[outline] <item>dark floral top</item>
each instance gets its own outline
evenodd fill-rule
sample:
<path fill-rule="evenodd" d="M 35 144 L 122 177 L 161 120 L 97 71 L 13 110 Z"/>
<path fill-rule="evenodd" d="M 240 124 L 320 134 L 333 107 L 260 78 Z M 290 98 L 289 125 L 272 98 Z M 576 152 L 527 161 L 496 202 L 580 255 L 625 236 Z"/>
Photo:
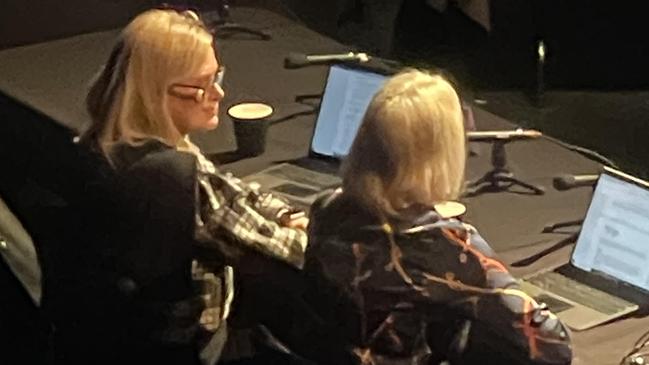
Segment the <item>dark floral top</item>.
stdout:
<path fill-rule="evenodd" d="M 316 203 L 312 209 L 305 269 L 313 282 L 311 300 L 321 319 L 339 332 L 338 340 L 363 364 L 420 364 L 473 356 L 482 363 L 529 363 L 568 364 L 572 356 L 569 332 L 555 315 L 521 291 L 504 264 L 497 260 L 492 249 L 472 226 L 455 219 L 443 219 L 433 210 L 421 209 L 405 218 L 386 222 L 369 213 L 339 191 Z M 491 362 L 485 361 L 497 355 L 502 360 Z"/>

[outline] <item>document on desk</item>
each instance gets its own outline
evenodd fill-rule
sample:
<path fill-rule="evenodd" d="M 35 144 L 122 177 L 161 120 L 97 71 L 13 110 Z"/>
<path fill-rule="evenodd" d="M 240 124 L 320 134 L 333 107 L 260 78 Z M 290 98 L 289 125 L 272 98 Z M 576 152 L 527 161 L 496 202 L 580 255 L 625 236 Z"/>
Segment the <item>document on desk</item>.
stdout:
<path fill-rule="evenodd" d="M 344 98 L 340 110 L 333 147 L 334 154 L 337 156 L 346 156 L 356 135 L 361 122 L 362 122 L 365 112 L 377 90 L 380 88 L 384 81 L 383 77 L 369 78 L 365 76 L 353 75 L 346 80 L 347 84 L 345 88 Z"/>
<path fill-rule="evenodd" d="M 649 192 L 634 185 L 626 184 L 611 179 L 606 175 L 599 179 L 605 179 L 606 184 L 599 183 L 598 194 L 594 197 L 589 211 L 590 219 L 585 221 L 580 240 L 573 257 L 573 262 L 582 267 L 593 268 L 642 288 L 649 288 L 649 253 L 648 249 L 649 235 Z"/>
<path fill-rule="evenodd" d="M 649 183 L 619 171 L 604 166 L 604 170 L 600 175 L 569 264 L 552 271 L 543 270 L 522 280 L 521 289 L 542 301 L 548 296 L 553 303 L 559 301 L 568 304 L 556 315 L 574 330 L 585 330 L 637 311 L 641 308 L 646 311 L 649 300 Z"/>
<path fill-rule="evenodd" d="M 333 65 L 330 69 L 322 100 L 316 121 L 316 125 L 312 141 L 312 149 L 316 154 L 337 158 L 346 156 L 359 128 L 366 110 L 373 96 L 381 87 L 387 78 L 386 76 L 366 70 Z"/>

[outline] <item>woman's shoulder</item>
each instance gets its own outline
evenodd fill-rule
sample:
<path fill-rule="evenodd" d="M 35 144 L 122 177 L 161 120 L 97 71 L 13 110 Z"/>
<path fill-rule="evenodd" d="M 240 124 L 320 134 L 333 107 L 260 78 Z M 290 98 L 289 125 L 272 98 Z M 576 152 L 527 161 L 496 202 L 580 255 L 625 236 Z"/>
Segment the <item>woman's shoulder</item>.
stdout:
<path fill-rule="evenodd" d="M 150 140 L 145 142 L 136 144 L 119 143 L 114 146 L 110 155 L 111 162 L 119 175 L 128 178 L 132 177 L 145 178 L 150 177 L 156 179 L 176 179 L 182 181 L 194 176 L 196 169 L 196 157 L 191 153 L 180 151 L 168 145 L 156 140 Z"/>
<path fill-rule="evenodd" d="M 196 156 L 187 152 L 179 151 L 159 141 L 152 140 L 144 143 L 135 145 L 119 144 L 114 147 L 110 157 L 122 186 L 134 193 L 163 197 L 171 195 L 193 197 L 197 170 Z"/>
<path fill-rule="evenodd" d="M 409 221 L 407 226 L 398 230 L 397 233 L 401 239 L 432 243 L 432 245 L 424 245 L 420 247 L 432 246 L 436 249 L 447 249 L 451 248 L 465 252 L 471 252 L 477 256 L 490 257 L 496 257 L 495 252 L 474 226 L 455 218 L 443 217 L 433 210 L 413 220 Z M 446 244 L 440 245 L 443 241 Z"/>
<path fill-rule="evenodd" d="M 340 200 L 342 193 L 342 188 L 336 188 L 334 189 L 330 189 L 323 192 L 319 196 L 312 204 L 310 208 L 311 213 L 315 214 L 322 211 L 326 209 L 331 209 L 333 203 Z"/>
<path fill-rule="evenodd" d="M 324 192 L 315 200 L 310 209 L 310 218 L 316 222 L 331 223 L 337 222 L 342 224 L 349 223 L 364 224 L 371 221 L 375 221 L 367 210 L 363 208 L 363 205 L 356 201 L 345 193 L 341 187 Z"/>
<path fill-rule="evenodd" d="M 369 243 L 381 239 L 382 235 L 380 220 L 359 202 L 347 195 L 342 190 L 338 189 L 322 197 L 315 202 L 311 209 L 309 228 L 309 246 L 337 246 L 346 247 L 353 242 L 362 242 Z"/>
<path fill-rule="evenodd" d="M 191 153 L 180 151 L 160 141 L 154 139 L 135 144 L 123 143 L 119 143 L 113 146 L 110 155 L 111 162 L 118 171 L 126 171 L 134 169 L 151 168 L 165 168 L 182 167 L 180 165 L 190 162 L 195 164 L 196 158 Z"/>

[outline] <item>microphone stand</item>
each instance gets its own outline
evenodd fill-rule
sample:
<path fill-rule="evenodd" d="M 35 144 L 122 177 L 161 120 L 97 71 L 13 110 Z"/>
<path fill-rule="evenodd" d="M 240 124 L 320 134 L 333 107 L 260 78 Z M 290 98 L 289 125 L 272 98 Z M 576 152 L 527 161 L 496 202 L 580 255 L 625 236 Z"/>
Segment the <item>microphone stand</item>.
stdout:
<path fill-rule="evenodd" d="M 555 223 L 546 225 L 543 230 L 542 232 L 545 233 L 552 233 L 556 232 L 556 230 L 569 227 L 582 225 L 584 221 L 583 219 L 579 219 L 577 220 L 573 220 L 562 222 Z M 596 181 L 592 186 L 593 193 L 596 186 Z"/>
<path fill-rule="evenodd" d="M 584 221 L 583 219 L 578 219 L 580 220 L 574 220 L 556 223 L 547 225 L 543 228 L 542 233 L 552 233 L 556 232 L 556 230 L 569 227 L 582 225 Z"/>
<path fill-rule="evenodd" d="M 579 230 L 562 239 L 553 245 L 541 251 L 526 258 L 521 259 L 510 264 L 510 266 L 515 267 L 520 267 L 529 266 L 543 257 L 558 250 L 575 242 L 579 234 Z"/>
<path fill-rule="evenodd" d="M 514 267 L 518 267 L 529 266 L 543 257 L 564 247 L 576 242 L 581 230 L 577 230 L 553 245 L 533 255 L 509 264 Z M 584 221 L 582 218 L 577 220 L 574 220 L 550 224 L 545 226 L 542 231 L 544 233 L 555 233 L 558 229 L 582 225 Z M 593 191 L 595 187 L 593 184 Z"/>
<path fill-rule="evenodd" d="M 270 40 L 272 37 L 267 31 L 256 29 L 231 21 L 230 16 L 230 5 L 228 0 L 217 0 L 217 16 L 216 20 L 206 21 L 207 27 L 216 31 L 216 36 L 220 38 L 226 38 L 235 33 L 244 33 L 259 37 L 263 40 Z"/>
<path fill-rule="evenodd" d="M 270 124 L 274 125 L 299 116 L 315 114 L 319 107 L 319 102 L 311 103 L 306 100 L 318 100 L 322 98 L 322 94 L 305 94 L 303 95 L 297 95 L 295 98 L 295 102 L 302 105 L 309 107 L 309 109 L 292 113 L 277 119 L 271 120 Z"/>
<path fill-rule="evenodd" d="M 484 192 L 493 192 L 506 191 L 515 186 L 519 186 L 524 188 L 534 195 L 543 195 L 545 191 L 543 187 L 531 184 L 523 181 L 515 177 L 513 173 L 507 168 L 507 159 L 505 145 L 512 141 L 508 139 L 493 139 L 492 144 L 491 157 L 492 169 L 479 179 L 468 183 L 465 195 L 469 197 L 478 195 Z"/>

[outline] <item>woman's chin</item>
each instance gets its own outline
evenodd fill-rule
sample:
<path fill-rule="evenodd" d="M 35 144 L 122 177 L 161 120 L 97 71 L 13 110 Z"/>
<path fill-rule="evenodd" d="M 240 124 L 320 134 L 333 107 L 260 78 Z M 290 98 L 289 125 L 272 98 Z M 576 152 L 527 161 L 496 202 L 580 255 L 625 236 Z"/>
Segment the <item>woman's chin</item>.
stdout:
<path fill-rule="evenodd" d="M 211 130 L 215 129 L 218 125 L 219 123 L 219 119 L 218 115 L 216 115 L 211 118 L 205 123 L 205 130 Z"/>
<path fill-rule="evenodd" d="M 213 117 L 192 123 L 189 129 L 189 133 L 197 133 L 209 131 L 215 129 L 219 124 L 219 119 L 218 115 L 213 116 Z"/>

